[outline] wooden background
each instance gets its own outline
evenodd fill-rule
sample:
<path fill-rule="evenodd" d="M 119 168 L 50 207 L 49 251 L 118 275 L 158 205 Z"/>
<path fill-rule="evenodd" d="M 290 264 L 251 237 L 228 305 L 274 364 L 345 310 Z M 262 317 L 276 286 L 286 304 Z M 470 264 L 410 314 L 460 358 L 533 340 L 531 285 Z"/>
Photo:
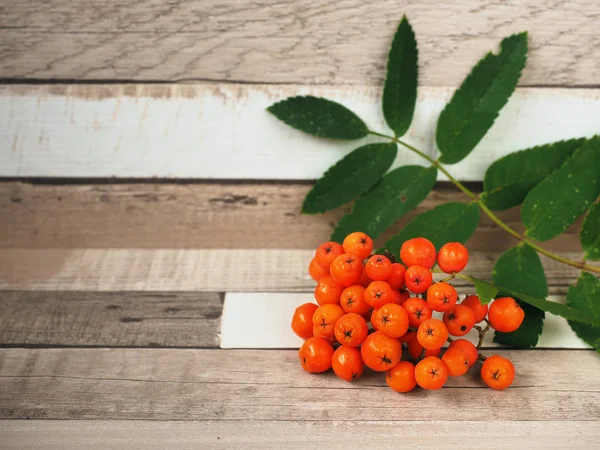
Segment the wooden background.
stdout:
<path fill-rule="evenodd" d="M 398 396 L 372 373 L 352 386 L 331 376 L 313 377 L 301 372 L 288 328 L 289 308 L 311 298 L 312 283 L 305 271 L 313 248 L 326 239 L 346 208 L 317 217 L 299 215 L 300 202 L 317 176 L 356 144 L 319 141 L 284 127 L 263 110 L 275 100 L 300 93 L 328 96 L 356 110 L 372 128 L 386 130 L 379 104 L 390 40 L 403 13 L 409 17 L 419 41 L 420 87 L 415 120 L 406 139 L 434 155 L 433 132 L 439 111 L 473 64 L 510 32 L 530 31 L 530 57 L 519 87 L 493 128 L 469 158 L 449 170 L 478 192 L 488 162 L 510 151 L 563 138 L 600 134 L 600 7 L 596 1 L 392 1 L 158 0 L 81 2 L 25 0 L 0 4 L 0 351 L 0 429 L 0 448 L 157 448 L 174 447 L 347 448 L 376 443 L 384 449 L 412 445 L 471 448 L 491 441 L 496 447 L 594 448 L 600 428 L 599 357 L 590 350 L 490 350 L 511 357 L 519 373 L 512 390 L 490 393 L 474 373 L 453 381 L 440 392 Z M 496 255 L 516 243 L 484 217 L 468 246 L 472 254 L 469 273 L 488 278 Z M 551 293 L 559 302 L 578 272 L 544 258 Z M 583 347 L 561 321 L 548 321 L 542 341 L 545 347 Z M 462 196 L 442 179 L 418 209 L 393 227 L 392 233 L 417 213 Z M 574 258 L 581 257 L 577 225 L 545 246 Z M 500 215 L 512 226 L 521 229 L 517 207 Z M 396 164 L 420 162 L 401 150 Z"/>

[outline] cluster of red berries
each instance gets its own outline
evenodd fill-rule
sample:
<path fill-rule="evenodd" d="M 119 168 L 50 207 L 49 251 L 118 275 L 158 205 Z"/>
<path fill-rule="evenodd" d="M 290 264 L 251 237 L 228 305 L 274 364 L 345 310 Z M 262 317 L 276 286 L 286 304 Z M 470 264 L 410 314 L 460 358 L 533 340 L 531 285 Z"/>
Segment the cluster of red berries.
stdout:
<path fill-rule="evenodd" d="M 347 236 L 342 243 L 327 242 L 319 246 L 309 266 L 309 273 L 317 283 L 314 295 L 318 305 L 307 303 L 297 307 L 292 320 L 292 330 L 305 341 L 299 351 L 300 364 L 307 372 L 320 373 L 332 368 L 336 375 L 349 382 L 362 376 L 365 365 L 374 371 L 385 372 L 387 384 L 395 391 L 408 392 L 418 385 L 425 389 L 440 389 L 449 377 L 462 375 L 480 359 L 484 360 L 481 370 L 482 380 L 493 389 L 504 389 L 512 383 L 515 373 L 512 362 L 500 356 L 484 357 L 479 355 L 478 348 L 467 339 L 453 339 L 448 336 L 464 336 L 474 327 L 483 330 L 475 324 L 485 320 L 488 326 L 503 332 L 515 331 L 524 320 L 524 313 L 514 299 L 507 297 L 496 299 L 489 308 L 481 303 L 476 295 L 469 295 L 459 304 L 456 289 L 446 281 L 433 282 L 432 269 L 436 262 L 443 272 L 454 275 L 464 269 L 468 260 L 468 251 L 462 244 L 455 242 L 445 244 L 437 253 L 433 244 L 423 237 L 405 241 L 400 249 L 401 265 L 389 253 L 372 255 L 373 241 L 366 233 L 356 232 Z M 443 314 L 443 321 L 432 317 L 434 310 Z M 451 343 L 440 358 L 442 347 L 447 341 Z M 402 360 L 404 347 L 410 356 Z"/>

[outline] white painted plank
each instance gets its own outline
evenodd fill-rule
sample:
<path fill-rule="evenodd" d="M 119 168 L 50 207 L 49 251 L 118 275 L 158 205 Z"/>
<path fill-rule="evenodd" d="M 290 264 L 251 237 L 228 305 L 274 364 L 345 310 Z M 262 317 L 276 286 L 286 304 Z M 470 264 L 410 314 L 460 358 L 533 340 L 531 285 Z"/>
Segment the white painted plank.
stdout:
<path fill-rule="evenodd" d="M 371 87 L 199 84 L 195 85 L 83 86 L 5 86 L 0 89 L 0 176 L 95 177 L 150 177 L 244 179 L 316 179 L 332 164 L 357 145 L 374 139 L 342 143 L 312 138 L 285 126 L 265 111 L 267 106 L 288 96 L 307 94 L 327 97 L 340 102 L 354 110 L 375 130 L 387 131 L 380 107 L 380 89 Z M 481 180 L 490 161 L 518 149 L 575 136 L 590 136 L 600 132 L 600 89 L 546 89 L 524 88 L 518 90 L 503 111 L 495 125 L 471 156 L 450 169 L 461 180 Z M 453 92 L 451 88 L 421 88 L 413 125 L 404 140 L 435 156 L 434 140 L 435 127 L 439 113 Z M 423 163 L 418 157 L 401 148 L 395 165 Z"/>
<path fill-rule="evenodd" d="M 308 293 L 226 293 L 221 323 L 221 348 L 299 348 L 303 341 L 292 332 L 290 325 L 295 308 L 304 303 L 315 302 L 312 294 Z M 558 348 L 587 349 L 591 347 L 577 337 L 568 324 L 566 320 L 558 316 L 547 313 L 543 332 L 539 339 L 538 348 Z M 484 347 L 500 347 L 493 342 L 493 333 L 489 332 L 484 339 Z M 473 343 L 477 343 L 478 335 L 477 330 L 473 330 L 464 337 L 470 339 Z M 565 300 L 563 296 L 550 296 L 548 300 L 561 302 Z M 442 314 L 434 312 L 434 317 L 441 318 Z M 466 293 L 474 293 L 467 290 L 460 290 Z"/>
<path fill-rule="evenodd" d="M 187 422 L 134 420 L 6 420 L 0 422 L 3 449 L 33 449 L 56 450 L 85 448 L 103 450 L 107 448 L 152 449 L 176 448 L 181 449 L 219 449 L 223 448 L 266 449 L 312 449 L 347 450 L 351 448 L 371 448 L 376 441 L 378 449 L 392 449 L 439 446 L 448 449 L 481 449 L 486 443 L 498 449 L 533 448 L 579 449 L 595 447 L 600 429 L 600 423 L 587 421 L 491 421 L 483 423 L 479 421 L 332 421 L 244 421 L 224 420 Z"/>

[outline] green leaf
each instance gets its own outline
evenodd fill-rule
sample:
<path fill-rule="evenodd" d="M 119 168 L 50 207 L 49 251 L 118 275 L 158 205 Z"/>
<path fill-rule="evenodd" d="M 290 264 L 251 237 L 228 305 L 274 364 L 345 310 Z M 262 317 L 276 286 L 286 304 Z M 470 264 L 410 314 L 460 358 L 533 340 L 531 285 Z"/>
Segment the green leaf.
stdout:
<path fill-rule="evenodd" d="M 440 115 L 437 127 L 436 138 L 437 145 L 441 153 L 440 159 L 443 163 L 452 164 L 458 162 L 467 156 L 479 142 L 493 124 L 500 111 L 514 91 L 525 64 L 527 53 L 527 33 L 522 33 L 507 37 L 501 43 L 501 52 L 497 55 L 490 53 L 480 60 L 455 93 Z"/>
<path fill-rule="evenodd" d="M 575 307 L 593 317 L 600 325 L 600 280 L 590 273 L 582 272 L 580 277 L 575 285 L 570 287 L 567 294 L 567 304 L 571 306 Z M 578 337 L 600 352 L 600 326 L 595 326 L 569 321 L 571 327 Z"/>
<path fill-rule="evenodd" d="M 548 294 L 548 289 L 544 269 L 541 261 L 536 251 L 521 242 L 519 245 L 507 251 L 500 255 L 495 264 L 492 275 L 494 284 L 499 287 L 502 291 L 518 291 L 539 298 L 546 298 Z"/>
<path fill-rule="evenodd" d="M 267 110 L 289 126 L 309 134 L 319 137 L 335 139 L 351 140 L 365 137 L 368 133 L 368 129 L 365 123 L 356 115 L 341 104 L 322 98 L 310 96 L 297 96 L 288 98 L 270 106 Z"/>
<path fill-rule="evenodd" d="M 427 168 L 419 166 L 404 166 L 390 172 L 374 187 L 355 202 L 352 212 L 343 217 L 330 238 L 334 241 L 340 242 L 349 234 L 356 231 L 364 232 L 373 238 L 377 237 L 398 219 L 418 205 L 433 188 L 436 180 L 437 170 L 434 166 Z"/>
<path fill-rule="evenodd" d="M 432 210 L 421 213 L 413 219 L 399 232 L 390 238 L 385 247 L 399 259 L 399 253 L 402 242 L 417 237 L 424 237 L 430 240 L 434 245 L 438 249 L 447 242 L 459 242 L 464 243 L 472 236 L 479 222 L 479 209 L 476 203 L 465 204 L 465 203 L 450 202 L 438 206 Z"/>
<path fill-rule="evenodd" d="M 558 168 L 579 148 L 584 144 L 585 139 L 572 139 L 538 146 L 509 154 L 493 162 L 486 171 L 484 179 L 484 192 L 481 197 L 489 208 L 493 210 L 503 210 L 521 204 L 530 190 L 551 173 Z"/>
<path fill-rule="evenodd" d="M 600 197 L 593 206 L 589 210 L 582 225 L 580 236 L 580 242 L 585 254 L 585 259 L 592 260 L 600 260 Z"/>
<path fill-rule="evenodd" d="M 543 266 L 537 252 L 527 245 L 521 243 L 516 247 L 508 250 L 499 257 L 494 267 L 492 276 L 495 284 L 499 287 L 504 295 L 507 291 L 510 296 L 513 292 L 519 292 L 539 298 L 546 298 L 548 294 L 548 288 Z M 522 348 L 532 348 L 536 346 L 543 327 L 544 312 L 536 307 L 529 305 L 524 309 L 525 319 L 521 326 L 516 331 L 509 333 L 495 332 L 494 342 L 502 343 Z M 516 300 L 523 300 L 519 295 Z"/>
<path fill-rule="evenodd" d="M 520 327 L 514 332 L 507 333 L 495 331 L 493 342 L 518 348 L 533 348 L 537 345 L 539 337 L 542 332 L 545 313 L 541 310 L 517 299 L 517 301 L 525 313 L 525 317 Z"/>
<path fill-rule="evenodd" d="M 548 176 L 532 189 L 526 197 L 521 209 L 521 216 L 526 229 L 526 235 L 540 241 L 545 241 L 561 234 L 595 201 L 600 193 L 600 136 L 588 140 L 557 170 Z"/>
<path fill-rule="evenodd" d="M 376 183 L 377 183 L 392 164 L 397 154 L 397 144 L 378 144 L 366 145 L 351 152 L 328 169 L 307 195 L 303 204 L 303 212 L 310 214 L 325 212 L 345 204 L 367 191 Z"/>
<path fill-rule="evenodd" d="M 473 283 L 481 304 L 488 304 L 491 300 L 495 298 L 499 291 L 499 289 L 494 285 L 484 280 L 475 277 L 462 275 L 461 277 L 470 281 Z"/>
<path fill-rule="evenodd" d="M 387 75 L 383 93 L 383 112 L 387 123 L 394 132 L 396 136 L 400 137 L 404 135 L 410 126 L 413 116 L 417 95 L 418 61 L 417 45 L 414 33 L 407 19 L 403 17 L 393 40 L 388 59 Z"/>

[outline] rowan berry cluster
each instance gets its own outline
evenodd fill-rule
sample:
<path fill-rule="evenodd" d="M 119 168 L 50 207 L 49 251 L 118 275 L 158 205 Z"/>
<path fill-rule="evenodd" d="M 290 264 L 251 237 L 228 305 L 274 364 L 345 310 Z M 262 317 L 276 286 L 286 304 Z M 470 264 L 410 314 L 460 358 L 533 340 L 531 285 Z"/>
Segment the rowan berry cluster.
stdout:
<path fill-rule="evenodd" d="M 486 358 L 478 353 L 484 335 L 491 328 L 504 332 L 515 331 L 523 323 L 524 313 L 515 300 L 509 297 L 497 298 L 490 306 L 481 304 L 477 295 L 469 295 L 459 304 L 456 289 L 448 282 L 468 264 L 468 251 L 461 243 L 453 242 L 443 245 L 438 252 L 430 241 L 421 237 L 405 241 L 400 250 L 401 265 L 390 253 L 372 255 L 373 241 L 366 233 L 356 232 L 345 237 L 342 245 L 335 242 L 327 242 L 319 246 L 309 266 L 309 274 L 317 283 L 314 293 L 317 304 L 307 303 L 297 307 L 292 320 L 292 330 L 305 341 L 299 351 L 300 364 L 307 372 L 320 373 L 332 369 L 338 377 L 348 381 L 355 380 L 363 374 L 365 366 L 375 371 L 386 372 L 386 382 L 396 392 L 408 392 L 417 386 L 432 390 L 439 389 L 446 383 L 448 376 L 462 376 L 479 360 L 483 361 L 480 373 L 484 382 L 491 388 L 504 389 L 512 383 L 515 375 L 514 367 L 508 359 L 496 355 Z M 449 336 L 464 336 L 475 327 L 480 336 L 477 346 L 466 339 L 454 339 Z M 436 262 L 441 272 L 451 274 L 442 281 L 433 282 L 432 270 Z M 443 313 L 442 320 L 433 317 L 434 312 Z M 485 328 L 476 324 L 485 321 Z M 448 341 L 449 347 L 442 349 Z"/>

